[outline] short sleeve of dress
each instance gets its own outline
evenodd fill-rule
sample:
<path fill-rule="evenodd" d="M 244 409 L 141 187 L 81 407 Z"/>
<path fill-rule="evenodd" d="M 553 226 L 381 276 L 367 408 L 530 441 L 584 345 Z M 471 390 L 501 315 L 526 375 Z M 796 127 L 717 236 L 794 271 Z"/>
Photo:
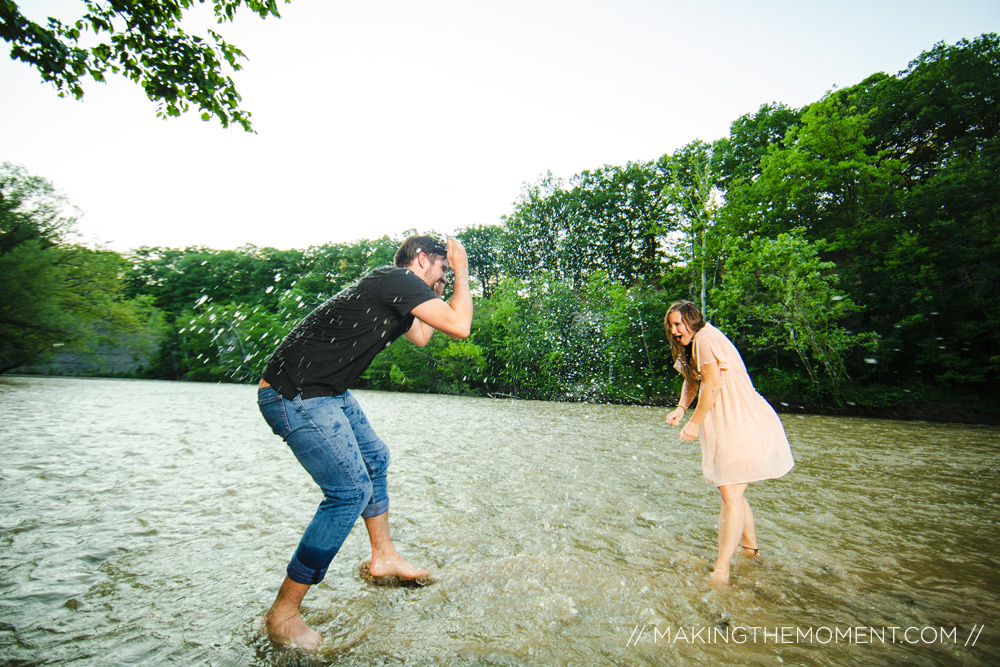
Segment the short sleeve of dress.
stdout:
<path fill-rule="evenodd" d="M 719 364 L 720 371 L 728 370 L 728 341 L 720 331 L 711 325 L 707 325 L 697 333 L 694 339 L 694 353 L 696 369 L 701 374 L 703 365 L 714 362 Z"/>

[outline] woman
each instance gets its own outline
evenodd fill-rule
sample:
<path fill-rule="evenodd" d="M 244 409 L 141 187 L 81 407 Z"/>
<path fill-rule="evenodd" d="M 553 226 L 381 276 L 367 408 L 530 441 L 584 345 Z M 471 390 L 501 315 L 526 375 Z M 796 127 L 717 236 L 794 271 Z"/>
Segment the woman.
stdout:
<path fill-rule="evenodd" d="M 701 440 L 703 475 L 708 482 L 719 488 L 722 502 L 718 527 L 718 557 L 709 581 L 714 585 L 728 585 L 730 562 L 737 549 L 747 555 L 759 555 L 752 511 L 743 494 L 749 482 L 784 476 L 793 466 L 794 462 L 780 419 L 764 398 L 755 391 L 739 353 L 731 342 L 721 331 L 704 321 L 698 308 L 692 302 L 680 301 L 671 305 L 664 320 L 676 369 L 684 379 L 679 405 L 665 417 L 668 425 L 679 426 L 688 407 L 698 394 L 697 408 L 679 434 L 682 441 Z"/>

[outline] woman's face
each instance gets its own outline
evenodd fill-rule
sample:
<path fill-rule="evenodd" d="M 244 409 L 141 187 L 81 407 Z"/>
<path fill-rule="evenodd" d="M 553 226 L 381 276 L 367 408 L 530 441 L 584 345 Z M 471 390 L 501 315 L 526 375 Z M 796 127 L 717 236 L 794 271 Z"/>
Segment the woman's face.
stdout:
<path fill-rule="evenodd" d="M 669 331 L 674 340 L 686 347 L 691 341 L 694 335 L 683 320 L 680 311 L 672 311 L 668 316 Z"/>

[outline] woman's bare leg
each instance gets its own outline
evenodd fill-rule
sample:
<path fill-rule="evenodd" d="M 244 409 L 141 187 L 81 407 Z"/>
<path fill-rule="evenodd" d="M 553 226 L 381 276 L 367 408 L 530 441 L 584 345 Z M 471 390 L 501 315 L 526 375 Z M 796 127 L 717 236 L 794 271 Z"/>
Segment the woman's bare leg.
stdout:
<path fill-rule="evenodd" d="M 747 484 L 724 485 L 719 487 L 722 502 L 720 512 L 718 528 L 718 557 L 709 582 L 714 585 L 727 585 L 729 581 L 730 562 L 739 545 L 739 541 L 744 532 L 746 509 L 744 494 Z"/>
<path fill-rule="evenodd" d="M 756 555 L 753 550 L 758 549 L 753 512 L 744 495 L 744 527 L 740 544 L 747 549 L 738 550 L 744 555 Z"/>

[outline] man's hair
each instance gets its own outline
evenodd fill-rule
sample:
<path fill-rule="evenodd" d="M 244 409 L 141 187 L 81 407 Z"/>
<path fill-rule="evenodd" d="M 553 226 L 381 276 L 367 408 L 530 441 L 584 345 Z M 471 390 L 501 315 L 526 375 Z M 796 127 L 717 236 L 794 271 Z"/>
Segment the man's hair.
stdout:
<path fill-rule="evenodd" d="M 432 236 L 418 235 L 413 235 L 404 240 L 394 256 L 394 265 L 398 267 L 408 267 L 417 257 L 422 252 L 433 258 L 434 256 L 447 257 L 447 250 L 445 244 L 440 240 Z"/>

